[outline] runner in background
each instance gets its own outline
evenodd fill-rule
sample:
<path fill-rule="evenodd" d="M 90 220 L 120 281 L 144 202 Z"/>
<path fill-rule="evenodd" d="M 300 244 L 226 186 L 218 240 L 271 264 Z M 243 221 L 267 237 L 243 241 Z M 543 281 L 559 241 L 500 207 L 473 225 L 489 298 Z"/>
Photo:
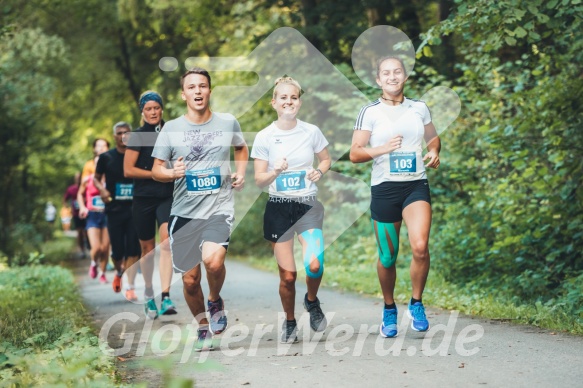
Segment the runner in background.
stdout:
<path fill-rule="evenodd" d="M 146 301 L 144 308 L 145 315 L 150 319 L 156 319 L 159 313 L 154 298 L 155 296 L 152 281 L 154 269 L 155 243 L 156 232 L 159 232 L 160 246 L 159 270 L 162 289 L 160 314 L 165 315 L 176 314 L 177 310 L 170 297 L 170 287 L 173 273 L 171 256 L 168 239 L 168 222 L 172 200 L 173 184 L 154 181 L 152 177 L 152 168 L 154 160 L 152 153 L 158 134 L 164 125 L 163 116 L 163 102 L 161 96 L 155 91 L 146 91 L 140 97 L 139 106 L 144 124 L 132 133 L 124 158 L 124 176 L 134 180 L 133 210 L 133 216 L 141 246 L 141 255 L 140 264 L 145 283 L 144 297 Z"/>
<path fill-rule="evenodd" d="M 109 142 L 104 139 L 96 139 L 93 144 L 93 148 L 95 157 L 85 165 L 80 188 L 77 195 L 77 199 L 79 206 L 79 217 L 86 220 L 86 225 L 87 233 L 91 247 L 90 253 L 91 259 L 91 263 L 89 269 L 89 276 L 96 279 L 99 270 L 99 281 L 103 284 L 107 283 L 105 272 L 109 258 L 110 248 L 109 236 L 106 227 L 106 216 L 104 212 L 105 206 L 99 194 L 99 190 L 95 186 L 93 182 L 93 177 L 96 164 L 100 154 L 109 150 Z"/>
<path fill-rule="evenodd" d="M 77 172 L 74 176 L 74 183 L 68 187 L 64 195 L 63 202 L 63 206 L 69 206 L 72 210 L 72 216 L 73 226 L 77 233 L 76 242 L 77 240 L 77 254 L 82 258 L 86 257 L 86 249 L 88 242 L 85 219 L 81 219 L 79 216 L 79 205 L 77 199 L 77 194 L 79 190 L 80 184 L 81 173 Z"/>
<path fill-rule="evenodd" d="M 107 227 L 111 242 L 112 253 L 111 255 L 116 272 L 112 284 L 114 292 L 119 293 L 122 288 L 122 277 L 125 270 L 127 276 L 127 280 L 125 298 L 130 301 L 137 301 L 134 282 L 138 266 L 133 266 L 137 261 L 140 254 L 140 245 L 132 215 L 133 180 L 124 176 L 123 164 L 126 147 L 123 140 L 131 131 L 131 125 L 125 122 L 119 122 L 113 126 L 113 132 L 116 147 L 102 154 L 99 158 L 93 180 L 94 185 L 98 190 L 101 198 L 105 204 L 105 211 L 107 218 Z M 105 185 L 102 183 L 105 175 Z"/>
<path fill-rule="evenodd" d="M 72 218 L 72 209 L 68 206 L 62 206 L 60 210 L 60 216 L 62 228 L 64 232 L 69 232 L 70 230 Z"/>
<path fill-rule="evenodd" d="M 49 224 L 53 225 L 56 218 L 57 210 L 56 208 L 51 201 L 46 202 L 45 211 L 45 219 Z"/>

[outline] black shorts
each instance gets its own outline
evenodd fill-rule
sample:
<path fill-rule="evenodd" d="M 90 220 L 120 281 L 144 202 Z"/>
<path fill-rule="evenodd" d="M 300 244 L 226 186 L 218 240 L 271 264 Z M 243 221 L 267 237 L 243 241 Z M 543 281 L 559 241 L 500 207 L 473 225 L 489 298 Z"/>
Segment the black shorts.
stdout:
<path fill-rule="evenodd" d="M 73 221 L 74 229 L 83 229 L 83 231 L 86 227 L 86 221 L 85 219 L 81 219 L 77 214 L 77 216 L 73 216 Z"/>
<path fill-rule="evenodd" d="M 167 197 L 163 198 L 155 197 L 133 197 L 132 213 L 139 240 L 146 241 L 155 238 L 157 227 L 165 223 L 169 220 L 173 197 Z"/>
<path fill-rule="evenodd" d="M 132 213 L 131 209 L 129 209 L 119 212 L 107 213 L 107 226 L 110 238 L 111 248 L 112 253 L 111 256 L 114 261 L 118 261 L 131 256 L 140 256 L 141 252 L 141 249 L 135 225 L 133 221 Z"/>
<path fill-rule="evenodd" d="M 294 233 L 300 234 L 311 229 L 322 229 L 324 214 L 324 209 L 321 203 L 313 196 L 295 199 L 275 197 L 269 197 L 266 206 L 264 216 L 264 238 L 269 241 L 274 242 L 284 242 L 294 238 Z"/>
<path fill-rule="evenodd" d="M 229 242 L 232 225 L 235 217 L 226 215 L 214 215 L 207 219 L 190 219 L 172 215 L 168 224 L 170 245 L 172 255 L 173 265 L 175 272 L 184 273 L 192 269 L 202 261 L 202 247 L 204 242 L 213 242 L 223 246 L 227 251 Z"/>
<path fill-rule="evenodd" d="M 405 207 L 410 204 L 417 201 L 424 201 L 431 204 L 430 190 L 427 179 L 405 182 L 385 182 L 371 187 L 371 218 L 376 221 L 386 223 L 393 223 L 402 221 L 402 212 Z"/>

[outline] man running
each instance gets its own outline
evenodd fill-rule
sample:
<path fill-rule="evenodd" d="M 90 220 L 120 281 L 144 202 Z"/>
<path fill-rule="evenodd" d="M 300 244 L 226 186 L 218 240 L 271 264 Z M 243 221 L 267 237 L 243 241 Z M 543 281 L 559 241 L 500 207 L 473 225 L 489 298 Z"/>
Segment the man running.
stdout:
<path fill-rule="evenodd" d="M 227 317 L 224 312 L 224 303 L 220 295 L 226 272 L 224 263 L 234 218 L 234 198 L 233 189 L 239 191 L 243 189 L 245 173 L 249 152 L 242 135 L 238 121 L 230 114 L 211 112 L 209 107 L 211 92 L 211 77 L 205 69 L 195 68 L 188 71 L 181 77 L 182 99 L 187 103 L 187 114 L 168 122 L 158 138 L 152 155 L 155 159 L 153 173 L 155 180 L 175 183 L 169 227 L 173 264 L 176 271 L 182 274 L 185 299 L 192 313 L 199 323 L 198 334 L 195 351 L 212 350 L 212 334 L 222 333 L 227 328 Z M 204 298 L 201 286 L 200 261 L 204 262 L 210 291 L 207 304 L 210 317 L 210 326 L 205 314 Z M 235 173 L 231 173 L 230 162 L 230 147 L 234 146 Z"/>
<path fill-rule="evenodd" d="M 116 272 L 112 285 L 114 292 L 119 293 L 122 287 L 122 277 L 124 270 L 127 270 L 127 283 L 125 296 L 128 301 L 138 301 L 134 289 L 134 283 L 137 267 L 132 265 L 137 262 L 140 252 L 140 246 L 132 215 L 133 183 L 132 179 L 124 177 L 123 163 L 126 150 L 126 146 L 123 141 L 125 136 L 131 132 L 131 125 L 125 122 L 119 122 L 113 126 L 115 148 L 102 154 L 98 160 L 94 177 L 94 185 L 99 191 L 100 196 L 105 204 L 105 212 L 107 216 L 107 226 L 110 238 L 112 252 L 111 256 L 113 260 Z M 105 173 L 105 185 L 101 184 Z"/>

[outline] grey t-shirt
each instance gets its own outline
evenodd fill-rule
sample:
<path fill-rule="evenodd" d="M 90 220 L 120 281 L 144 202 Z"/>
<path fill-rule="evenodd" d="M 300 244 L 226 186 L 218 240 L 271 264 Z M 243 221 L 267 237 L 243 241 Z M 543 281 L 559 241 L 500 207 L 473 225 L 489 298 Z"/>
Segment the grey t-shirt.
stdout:
<path fill-rule="evenodd" d="M 231 146 L 241 146 L 245 144 L 238 121 L 233 115 L 213 112 L 210 120 L 202 124 L 195 124 L 190 122 L 183 116 L 166 123 L 159 135 L 152 153 L 152 157 L 172 163 L 182 156 L 186 167 L 186 177 L 175 180 L 171 215 L 192 219 L 207 219 L 211 216 L 219 214 L 234 215 L 234 198 L 231 183 L 230 152 Z"/>

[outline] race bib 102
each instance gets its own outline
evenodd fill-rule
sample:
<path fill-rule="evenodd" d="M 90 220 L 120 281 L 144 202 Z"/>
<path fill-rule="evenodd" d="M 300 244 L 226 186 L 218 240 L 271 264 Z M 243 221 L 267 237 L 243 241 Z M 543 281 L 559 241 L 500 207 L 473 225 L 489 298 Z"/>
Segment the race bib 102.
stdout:
<path fill-rule="evenodd" d="M 280 192 L 284 192 L 295 191 L 305 189 L 305 181 L 306 171 L 304 170 L 302 171 L 296 171 L 282 172 L 276 179 L 276 191 Z"/>

